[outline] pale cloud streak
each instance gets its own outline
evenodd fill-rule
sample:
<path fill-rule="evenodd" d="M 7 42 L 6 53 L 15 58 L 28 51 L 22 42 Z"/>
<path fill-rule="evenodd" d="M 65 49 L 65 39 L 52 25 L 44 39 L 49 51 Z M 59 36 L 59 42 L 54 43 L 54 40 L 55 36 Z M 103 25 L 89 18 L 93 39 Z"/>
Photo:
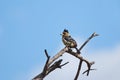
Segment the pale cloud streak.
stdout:
<path fill-rule="evenodd" d="M 91 71 L 89 76 L 84 75 L 80 74 L 79 79 L 77 80 L 119 80 L 120 78 L 119 73 L 120 61 L 119 63 L 120 59 L 120 44 L 119 44 L 115 46 L 110 48 L 98 49 L 100 50 L 92 49 L 92 50 L 87 47 L 82 50 L 82 54 L 81 55 L 86 59 L 90 61 L 95 61 L 95 64 L 91 67 L 93 68 L 97 68 L 97 70 L 95 71 Z M 76 73 L 79 61 L 78 59 L 77 59 L 73 56 L 67 53 L 66 53 L 60 58 L 63 59 L 63 63 L 67 62 L 68 60 L 69 62 L 70 63 L 62 67 L 62 69 L 57 69 L 51 73 L 47 76 L 46 76 L 44 80 L 74 80 L 74 77 Z M 83 71 L 87 69 L 85 62 L 82 67 L 82 69 L 81 74 Z M 81 43 L 79 44 L 77 45 L 79 45 L 83 44 L 82 43 L 83 42 L 78 39 L 80 38 L 76 38 L 77 42 Z M 63 47 L 64 46 L 60 46 L 60 48 L 59 49 Z M 34 75 L 34 76 L 39 73 L 41 72 L 39 72 Z M 90 52 L 86 50 L 91 50 Z M 40 71 L 39 69 L 38 71 Z"/>
<path fill-rule="evenodd" d="M 90 60 L 94 60 L 96 62 L 93 66 L 93 68 L 97 68 L 97 70 L 95 71 L 91 71 L 89 76 L 88 77 L 84 75 L 80 74 L 79 79 L 80 80 L 119 80 L 120 78 L 119 74 L 120 62 L 119 63 L 120 59 L 120 45 L 119 45 L 117 46 L 116 46 L 110 49 L 107 49 L 95 51 L 95 52 L 90 54 L 90 52 L 85 58 L 89 60 L 90 58 Z M 64 59 L 64 62 L 69 61 L 70 63 L 65 66 L 61 69 L 58 69 L 53 72 L 46 77 L 45 80 L 73 80 L 77 69 L 78 63 L 79 60 L 70 55 L 66 53 L 67 54 L 63 54 L 65 55 L 61 57 Z M 83 65 L 83 69 L 86 69 L 86 65 L 84 63 Z M 84 58 L 84 53 L 83 56 Z"/>

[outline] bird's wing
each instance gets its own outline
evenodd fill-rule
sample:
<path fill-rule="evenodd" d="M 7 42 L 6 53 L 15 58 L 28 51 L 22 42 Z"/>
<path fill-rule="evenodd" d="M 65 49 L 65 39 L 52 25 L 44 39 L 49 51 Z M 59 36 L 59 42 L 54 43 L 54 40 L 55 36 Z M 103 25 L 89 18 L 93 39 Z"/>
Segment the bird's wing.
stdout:
<path fill-rule="evenodd" d="M 66 37 L 65 36 L 65 40 L 69 42 L 75 42 L 76 44 L 76 41 L 70 36 Z"/>

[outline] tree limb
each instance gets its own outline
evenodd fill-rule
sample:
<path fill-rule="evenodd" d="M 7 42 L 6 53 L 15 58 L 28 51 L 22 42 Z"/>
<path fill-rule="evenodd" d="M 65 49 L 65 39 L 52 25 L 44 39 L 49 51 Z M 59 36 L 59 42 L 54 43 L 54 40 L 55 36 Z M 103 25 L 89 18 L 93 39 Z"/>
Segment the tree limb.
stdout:
<path fill-rule="evenodd" d="M 84 46 L 94 37 L 99 36 L 99 35 L 94 32 L 83 44 L 79 49 L 80 52 Z M 77 80 L 81 69 L 82 63 L 82 59 L 79 63 L 78 69 L 74 80 Z M 89 63 L 87 63 L 88 68 L 89 69 L 84 72 L 84 73 L 88 72 L 87 75 L 89 75 L 89 71 L 92 69 L 90 69 L 91 65 L 90 67 Z"/>
<path fill-rule="evenodd" d="M 48 64 L 50 57 L 48 54 L 46 48 L 45 51 L 44 51 L 47 58 L 46 63 L 42 72 L 32 79 L 33 80 L 44 80 L 42 79 L 46 76 L 46 72 L 48 68 Z"/>
<path fill-rule="evenodd" d="M 55 69 L 57 69 L 57 68 L 61 68 L 62 66 L 66 65 L 68 62 L 62 65 L 61 65 L 62 59 L 61 59 L 55 62 L 55 63 L 53 63 L 57 59 L 61 56 L 69 49 L 66 47 L 61 50 L 61 51 L 56 54 L 55 56 L 52 57 L 52 58 L 50 59 L 50 56 L 48 55 L 47 50 L 45 50 L 45 55 L 46 55 L 47 59 L 46 63 L 42 72 L 39 74 L 31 80 L 43 80 L 44 77 L 47 76 L 50 72 L 54 71 Z M 53 64 L 52 63 L 53 63 Z M 52 64 L 52 65 L 51 65 Z"/>
<path fill-rule="evenodd" d="M 59 66 L 61 67 L 69 63 L 70 62 L 67 62 L 61 65 Z"/>
<path fill-rule="evenodd" d="M 51 58 L 50 57 L 47 52 L 47 50 L 45 50 L 45 54 L 47 58 L 46 63 L 42 72 L 32 79 L 33 80 L 43 80 L 44 78 L 45 77 L 50 73 L 55 70 L 55 69 L 60 68 L 65 65 L 69 63 L 70 62 L 67 62 L 61 65 L 62 61 L 62 59 L 59 59 L 57 62 L 56 60 L 66 52 L 74 56 L 80 60 L 78 69 L 75 77 L 74 80 L 77 80 L 81 69 L 82 64 L 83 60 L 87 65 L 88 69 L 87 70 L 83 72 L 83 74 L 87 72 L 87 75 L 89 75 L 89 71 L 91 70 L 95 70 L 93 69 L 91 69 L 91 65 L 92 65 L 96 62 L 90 62 L 82 57 L 81 55 L 68 49 L 66 46 L 65 48 L 64 48 L 60 51 L 54 56 Z M 94 37 L 99 35 L 95 33 L 93 33 L 84 43 L 79 49 L 80 52 L 84 46 L 90 41 L 88 40 L 90 40 Z"/>
<path fill-rule="evenodd" d="M 68 49 L 66 46 L 65 48 L 64 48 L 54 56 L 49 60 L 48 65 L 52 64 L 53 62 L 65 53 Z"/>
<path fill-rule="evenodd" d="M 74 80 L 77 80 L 80 73 L 81 68 L 82 66 L 82 62 L 84 61 L 80 60 L 78 69 L 75 77 Z"/>
<path fill-rule="evenodd" d="M 86 74 L 84 73 L 88 72 L 88 69 L 82 73 L 82 74 Z M 95 69 L 89 69 L 92 70 L 97 70 Z"/>
<path fill-rule="evenodd" d="M 80 52 L 85 45 L 94 37 L 98 36 L 100 36 L 94 32 L 83 44 L 79 49 Z"/>
<path fill-rule="evenodd" d="M 89 74 L 89 72 L 92 64 L 93 65 L 95 62 L 94 61 L 90 62 L 82 57 L 81 55 L 75 52 L 71 51 L 69 52 L 68 50 L 68 53 L 74 56 L 79 59 L 80 59 L 80 61 L 78 69 L 74 80 L 78 80 L 77 79 L 79 75 L 82 64 L 83 61 L 87 64 L 88 70 L 86 71 L 88 76 Z"/>

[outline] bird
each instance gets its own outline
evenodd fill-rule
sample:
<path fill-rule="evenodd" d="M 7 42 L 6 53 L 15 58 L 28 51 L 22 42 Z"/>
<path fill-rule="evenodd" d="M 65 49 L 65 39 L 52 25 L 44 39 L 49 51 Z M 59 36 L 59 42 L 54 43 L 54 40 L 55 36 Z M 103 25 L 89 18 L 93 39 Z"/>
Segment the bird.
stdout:
<path fill-rule="evenodd" d="M 75 48 L 78 54 L 79 53 L 80 53 L 79 49 L 77 47 L 77 43 L 71 36 L 68 30 L 66 29 L 64 29 L 61 35 L 62 35 L 62 41 L 65 46 L 68 47 L 68 48 L 71 52 L 71 48 Z"/>

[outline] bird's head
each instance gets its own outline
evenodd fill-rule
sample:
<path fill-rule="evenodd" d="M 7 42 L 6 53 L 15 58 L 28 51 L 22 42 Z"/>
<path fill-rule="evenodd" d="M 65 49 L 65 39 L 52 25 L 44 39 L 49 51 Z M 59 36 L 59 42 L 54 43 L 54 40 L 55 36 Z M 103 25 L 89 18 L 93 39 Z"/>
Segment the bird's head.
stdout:
<path fill-rule="evenodd" d="M 70 36 L 69 31 L 66 29 L 64 29 L 63 33 L 61 35 L 64 37 Z"/>

